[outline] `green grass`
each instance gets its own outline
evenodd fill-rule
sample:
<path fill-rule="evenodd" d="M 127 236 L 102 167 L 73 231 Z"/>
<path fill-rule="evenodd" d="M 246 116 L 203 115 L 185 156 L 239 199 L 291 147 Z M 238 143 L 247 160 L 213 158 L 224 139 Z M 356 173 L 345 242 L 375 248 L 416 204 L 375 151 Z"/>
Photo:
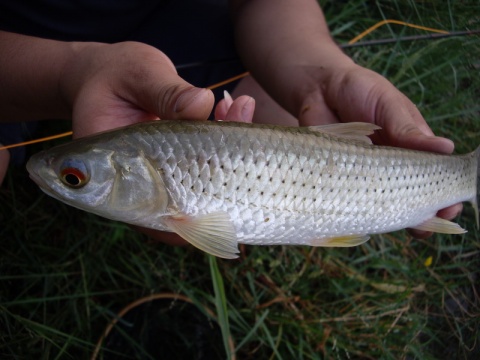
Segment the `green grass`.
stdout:
<path fill-rule="evenodd" d="M 43 195 L 29 180 L 24 168 L 12 168 L 0 192 L 0 358 L 5 359 L 88 359 L 105 328 L 122 308 L 141 297 L 162 292 L 181 293 L 191 298 L 195 304 L 217 310 L 225 334 L 230 333 L 235 342 L 237 359 L 480 359 L 480 278 L 480 238 L 471 208 L 467 205 L 458 222 L 470 231 L 462 236 L 435 236 L 426 240 L 414 240 L 405 232 L 377 236 L 362 246 L 350 249 L 314 249 L 302 247 L 243 247 L 240 260 L 211 263 L 206 255 L 190 248 L 176 248 L 152 241 L 120 224 L 73 209 Z M 474 150 L 480 143 L 480 74 L 480 44 L 478 36 L 429 41 L 406 42 L 346 50 L 356 61 L 385 75 L 415 102 L 436 133 L 454 140 L 459 153 Z M 325 10 L 336 39 L 342 44 L 383 18 L 391 18 L 453 31 L 480 28 L 480 4 L 475 1 L 325 1 Z M 381 28 L 365 39 L 418 34 L 423 31 L 392 25 Z M 44 144 L 28 149 L 33 152 L 52 144 Z M 431 257 L 431 266 L 424 262 Z"/>

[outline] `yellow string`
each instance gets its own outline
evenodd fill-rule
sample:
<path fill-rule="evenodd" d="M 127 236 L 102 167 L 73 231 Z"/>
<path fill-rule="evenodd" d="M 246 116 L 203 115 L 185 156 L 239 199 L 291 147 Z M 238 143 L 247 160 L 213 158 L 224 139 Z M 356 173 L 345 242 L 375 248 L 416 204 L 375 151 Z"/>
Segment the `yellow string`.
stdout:
<path fill-rule="evenodd" d="M 212 90 L 224 85 L 228 84 L 232 82 L 245 77 L 250 74 L 248 73 L 250 72 L 245 72 L 241 74 L 230 78 L 223 81 L 217 83 L 206 88 Z"/>
<path fill-rule="evenodd" d="M 388 19 L 380 21 L 360 34 L 348 42 L 348 44 L 353 44 L 357 42 L 378 28 L 384 25 L 389 24 L 395 24 L 402 25 L 408 27 L 419 29 L 431 32 L 446 34 L 450 33 L 449 32 L 443 30 L 431 28 L 419 25 L 412 24 L 397 20 L 389 19 Z"/>
<path fill-rule="evenodd" d="M 357 42 L 380 27 L 387 24 L 396 24 L 404 26 L 436 33 L 448 34 L 449 32 L 444 30 L 436 29 L 414 24 L 408 23 L 402 21 L 390 19 L 380 21 L 349 41 L 348 44 L 353 44 Z M 51 140 L 72 135 L 72 131 L 70 131 L 65 133 L 46 137 L 34 140 L 19 143 L 6 146 L 0 147 L 0 151 L 8 149 L 32 144 Z M 219 87 L 244 77 L 250 73 L 246 72 L 241 74 L 220 82 L 208 87 L 211 90 Z"/>
<path fill-rule="evenodd" d="M 55 139 L 69 136 L 73 134 L 73 133 L 74 132 L 71 131 L 63 133 L 42 138 L 14 144 L 9 145 L 0 147 L 0 151 L 12 148 L 38 143 Z"/>

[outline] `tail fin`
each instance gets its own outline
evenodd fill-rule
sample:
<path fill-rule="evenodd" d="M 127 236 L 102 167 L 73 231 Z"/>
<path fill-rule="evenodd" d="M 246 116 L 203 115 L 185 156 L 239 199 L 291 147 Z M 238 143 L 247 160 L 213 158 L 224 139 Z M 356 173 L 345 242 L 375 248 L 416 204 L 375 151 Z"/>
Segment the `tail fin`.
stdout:
<path fill-rule="evenodd" d="M 476 195 L 474 199 L 472 201 L 472 205 L 474 208 L 476 217 L 476 221 L 477 229 L 480 228 L 479 214 L 479 210 L 478 206 L 480 202 L 480 146 L 475 150 L 474 154 L 477 161 L 477 172 L 476 191 Z"/>

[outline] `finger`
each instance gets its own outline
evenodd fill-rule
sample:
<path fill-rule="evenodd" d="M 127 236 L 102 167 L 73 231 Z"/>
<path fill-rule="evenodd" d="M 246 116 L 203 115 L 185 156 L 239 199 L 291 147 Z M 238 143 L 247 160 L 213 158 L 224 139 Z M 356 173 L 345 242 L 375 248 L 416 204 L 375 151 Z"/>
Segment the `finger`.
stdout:
<path fill-rule="evenodd" d="M 300 109 L 300 112 L 298 116 L 299 124 L 302 126 L 308 126 L 321 125 L 332 124 L 340 122 L 337 116 L 330 108 L 326 103 L 324 97 L 316 92 L 306 97 Z"/>
<path fill-rule="evenodd" d="M 426 151 L 449 154 L 453 152 L 454 148 L 454 143 L 448 139 L 432 135 L 427 135 L 417 127 L 415 123 L 408 121 L 402 123 L 391 121 L 389 125 L 386 125 L 380 133 L 378 137 L 374 137 L 374 142 L 380 144 L 417 150 Z"/>
<path fill-rule="evenodd" d="M 463 204 L 459 203 L 451 206 L 447 208 L 440 210 L 437 214 L 437 216 L 448 220 L 451 220 L 459 216 L 463 209 Z"/>
<path fill-rule="evenodd" d="M 233 103 L 233 99 L 232 97 L 227 90 L 224 90 L 224 98 L 227 109 L 230 108 Z"/>
<path fill-rule="evenodd" d="M 224 93 L 224 97 L 217 105 L 214 110 L 214 119 L 217 120 L 225 120 L 226 117 L 229 109 L 233 103 L 233 99 L 229 93 L 229 92 L 225 90 Z"/>
<path fill-rule="evenodd" d="M 217 120 L 224 120 L 228 111 L 228 105 L 226 100 L 224 99 L 223 99 L 219 101 L 219 103 L 215 106 L 214 113 L 214 119 Z"/>
<path fill-rule="evenodd" d="M 407 124 L 405 123 L 400 126 L 395 126 L 388 127 L 381 131 L 379 135 L 375 135 L 373 138 L 374 143 L 410 149 L 448 154 L 452 153 L 454 149 L 454 143 L 448 139 L 436 136 L 430 136 L 426 135 L 413 124 Z"/>
<path fill-rule="evenodd" d="M 252 122 L 253 117 L 255 108 L 255 100 L 249 96 L 243 95 L 234 100 L 229 107 L 225 99 L 220 102 L 216 109 L 215 114 L 215 119 L 220 120 L 242 122 Z"/>
<path fill-rule="evenodd" d="M 214 99 L 213 93 L 207 89 L 193 87 L 178 77 L 175 82 L 172 82 L 155 87 L 146 90 L 144 99 L 139 100 L 144 104 L 146 109 L 151 111 L 162 119 L 176 120 L 177 119 L 202 120 L 206 120 L 210 114 L 213 107 Z"/>
<path fill-rule="evenodd" d="M 375 110 L 375 123 L 383 129 L 373 138 L 376 142 L 387 145 L 418 150 L 442 153 L 452 153 L 454 149 L 454 145 L 451 140 L 444 138 L 435 136 L 418 109 L 407 97 L 392 87 L 392 91 L 378 95 L 378 101 Z"/>

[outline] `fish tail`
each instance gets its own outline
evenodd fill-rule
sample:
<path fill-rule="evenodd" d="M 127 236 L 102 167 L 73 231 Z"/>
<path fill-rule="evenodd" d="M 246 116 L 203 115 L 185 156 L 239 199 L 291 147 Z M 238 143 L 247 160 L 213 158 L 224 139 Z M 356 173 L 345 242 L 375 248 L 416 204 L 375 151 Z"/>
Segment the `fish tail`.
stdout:
<path fill-rule="evenodd" d="M 474 155 L 477 160 L 477 170 L 476 189 L 476 193 L 475 197 L 472 201 L 472 205 L 474 208 L 476 217 L 476 221 L 477 229 L 480 228 L 479 211 L 478 205 L 480 202 L 480 146 L 475 150 Z"/>

